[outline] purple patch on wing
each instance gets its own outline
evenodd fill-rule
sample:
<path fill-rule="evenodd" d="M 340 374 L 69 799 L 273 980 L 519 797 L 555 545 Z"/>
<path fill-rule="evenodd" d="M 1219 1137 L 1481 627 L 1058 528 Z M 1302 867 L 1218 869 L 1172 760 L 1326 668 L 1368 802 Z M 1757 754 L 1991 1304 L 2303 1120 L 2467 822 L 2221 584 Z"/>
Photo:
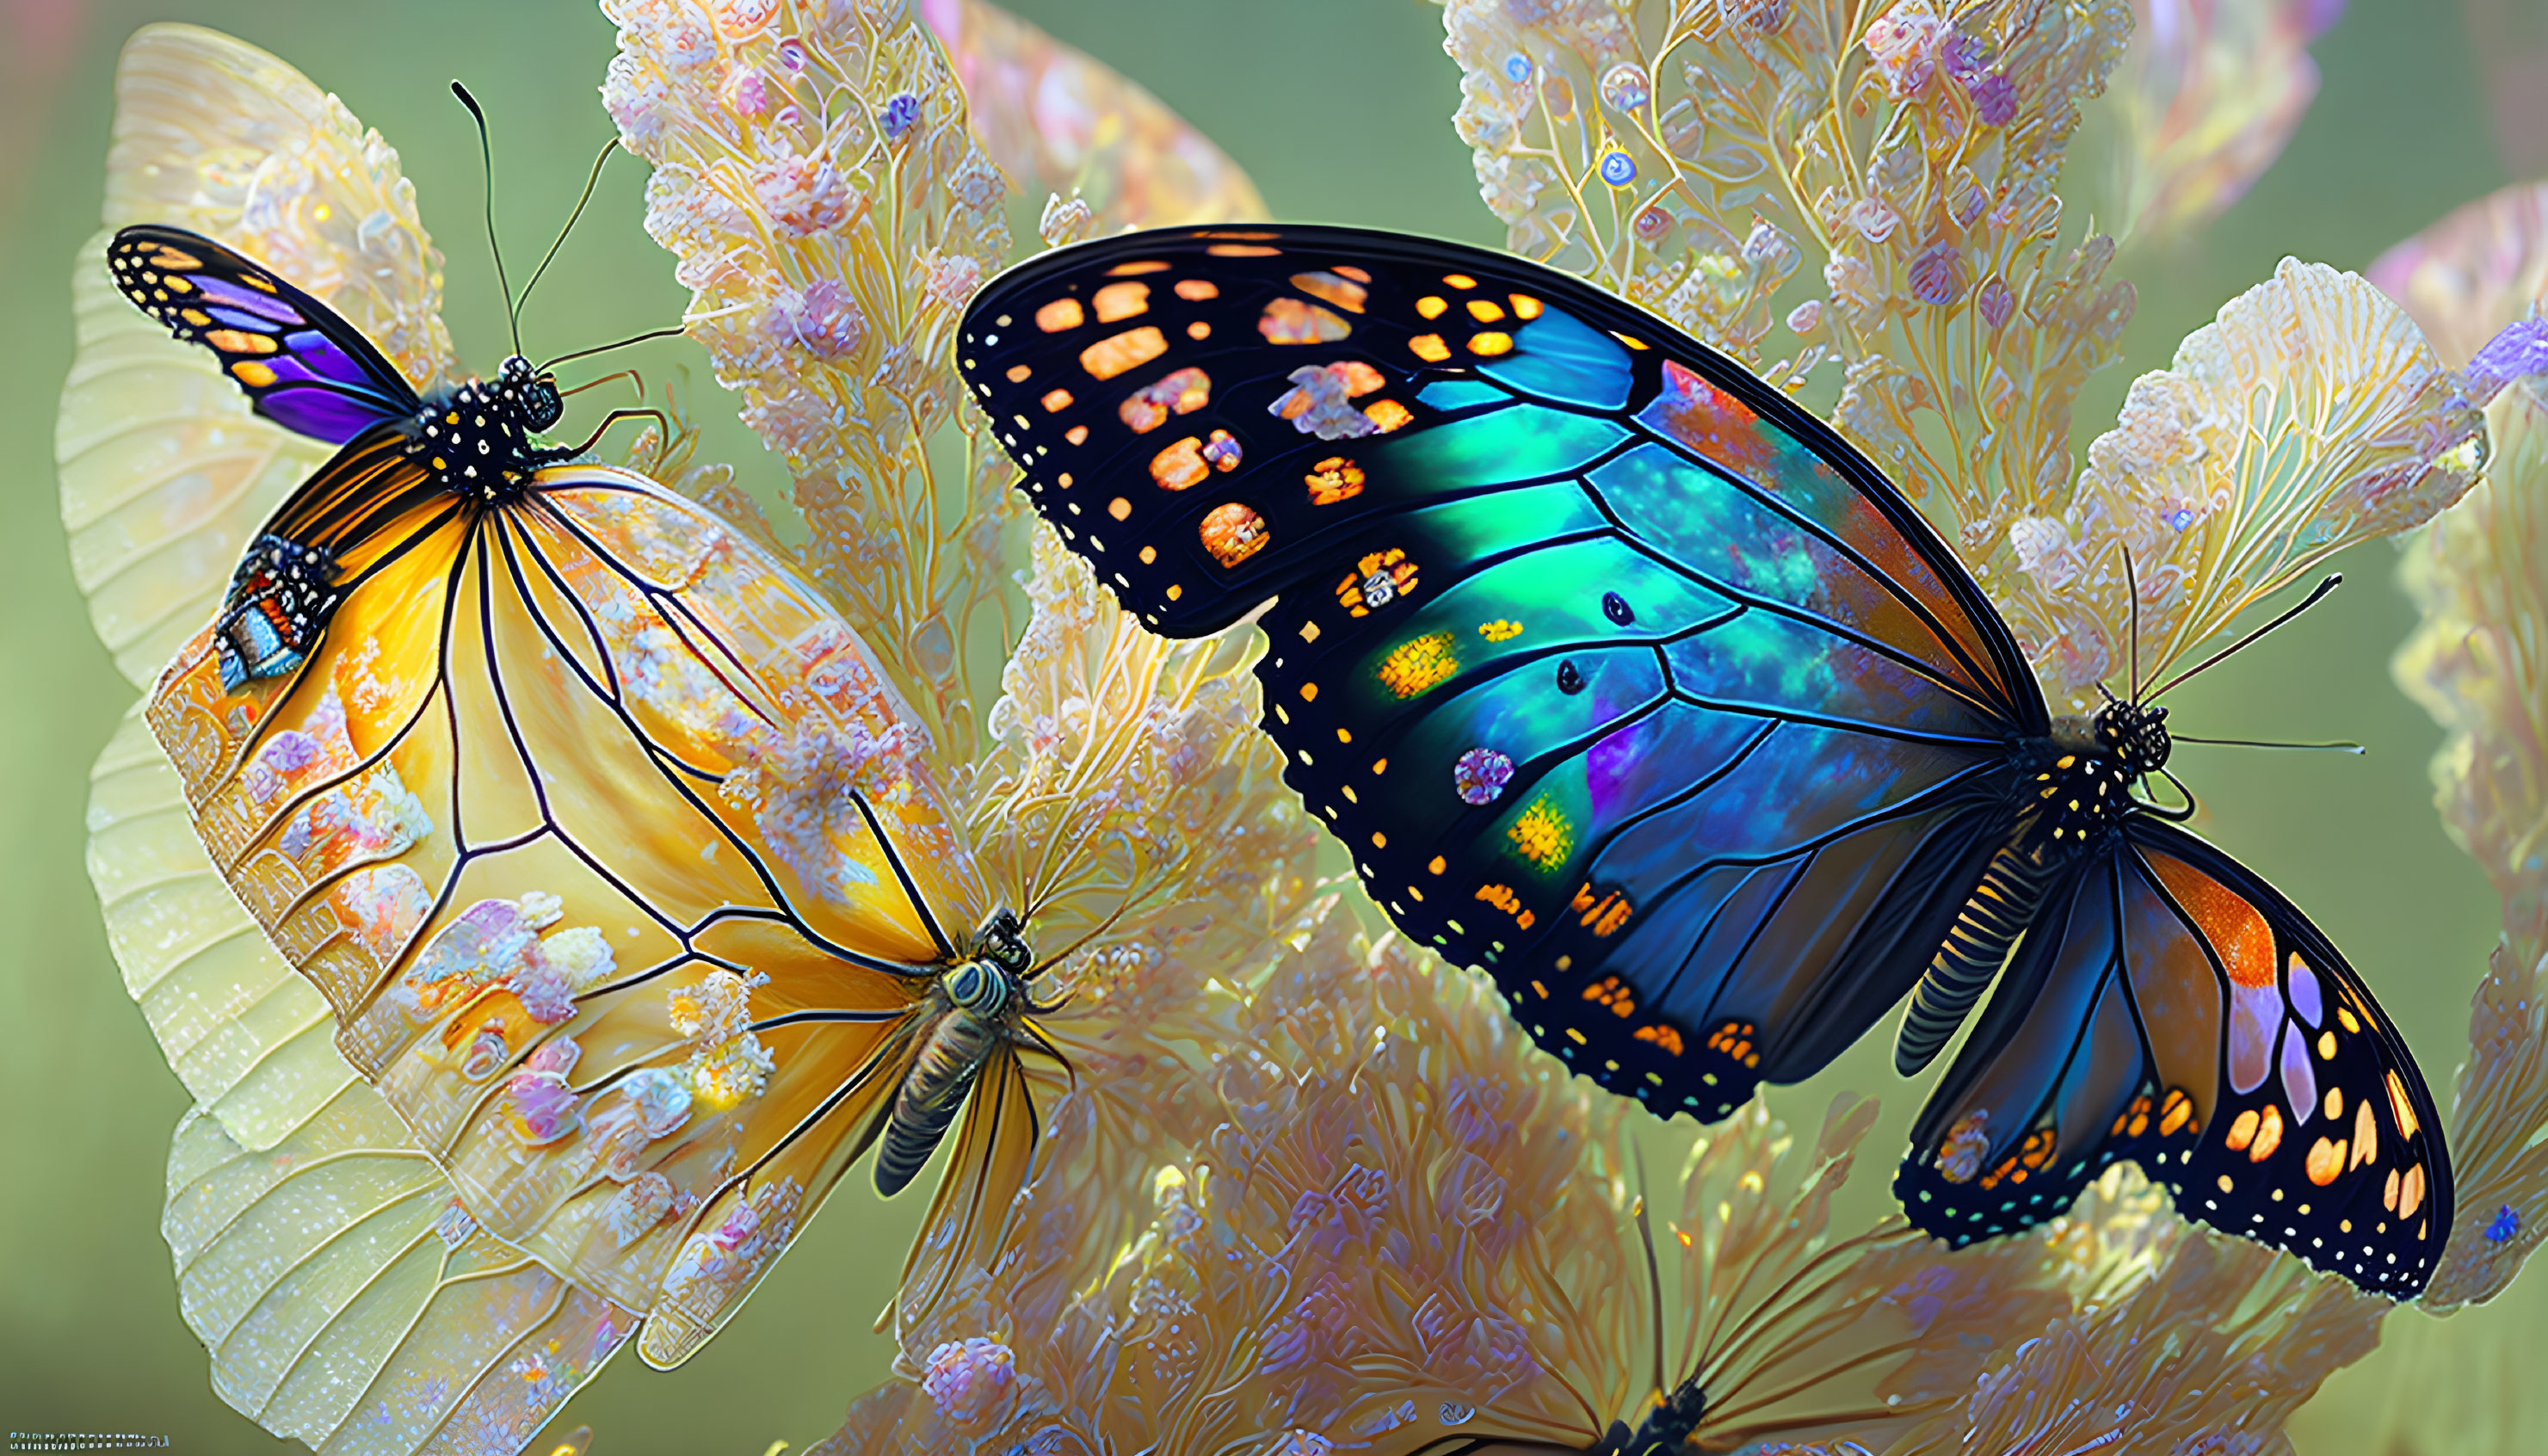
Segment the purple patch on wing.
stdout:
<path fill-rule="evenodd" d="M 257 403 L 256 410 L 292 431 L 339 445 L 392 416 L 381 410 L 332 390 L 320 388 L 286 388 L 267 393 Z"/>
<path fill-rule="evenodd" d="M 373 382 L 368 372 L 325 335 L 314 330 L 289 333 L 282 341 L 288 357 L 302 361 L 316 375 L 337 382 L 356 385 L 369 385 Z"/>
<path fill-rule="evenodd" d="M 215 305 L 240 310 L 254 316 L 259 323 L 272 322 L 299 324 L 306 322 L 299 312 L 280 299 L 237 286 L 204 274 L 194 274 L 189 277 L 205 299 Z"/>

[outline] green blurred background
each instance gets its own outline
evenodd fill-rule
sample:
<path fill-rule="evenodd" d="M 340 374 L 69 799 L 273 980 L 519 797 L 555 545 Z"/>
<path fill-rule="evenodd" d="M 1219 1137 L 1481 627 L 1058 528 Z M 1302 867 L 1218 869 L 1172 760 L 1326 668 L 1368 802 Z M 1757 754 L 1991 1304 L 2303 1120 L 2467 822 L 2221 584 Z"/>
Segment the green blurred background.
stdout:
<path fill-rule="evenodd" d="M 67 567 L 50 461 L 53 410 L 72 344 L 66 283 L 78 245 L 97 228 L 116 49 L 138 24 L 173 18 L 218 27 L 278 52 L 398 145 L 447 265 L 448 318 L 462 357 L 484 369 L 504 351 L 500 304 L 480 231 L 477 148 L 445 82 L 467 79 L 497 127 L 499 222 L 514 257 L 531 256 L 562 216 L 608 125 L 593 95 L 613 40 L 597 9 L 564 0 L 386 5 L 366 0 L 0 0 L 0 275 L 10 279 L 14 344 L 0 358 L 0 1419 L 9 1429 L 164 1432 L 184 1451 L 282 1450 L 210 1394 L 204 1354 L 177 1317 L 169 1259 L 157 1230 L 166 1140 L 186 1102 L 109 960 L 81 859 L 87 767 L 132 695 L 90 633 Z M 2365 759 L 2187 748 L 2180 764 L 2210 808 L 2207 831 L 2275 879 L 2342 945 L 2404 1026 L 2441 1096 L 2465 1046 L 2466 1001 L 2496 936 L 2495 898 L 2437 826 L 2424 770 L 2437 730 L 2391 685 L 2386 663 L 2413 616 L 2392 583 L 2395 549 L 2375 542 L 2343 563 L 2354 585 L 2267 646 L 2182 692 L 2175 720 L 2210 736 L 2354 737 L 2372 749 Z M 1280 219 L 1347 222 L 1497 241 L 1447 119 L 1458 97 L 1435 7 L 1412 0 L 1010 0 L 1012 9 L 1143 82 L 1238 158 Z M 2318 46 L 2321 95 L 2283 159 L 2194 245 L 2123 263 L 2141 291 L 2127 360 L 2082 402 L 2083 445 L 2138 371 L 2163 366 L 2177 339 L 2289 253 L 2356 269 L 2447 209 L 2511 180 L 2492 138 L 2461 9 L 2424 0 L 2358 0 Z M 760 1452 L 774 1438 L 802 1446 L 836 1427 L 846 1402 L 883 1376 L 887 1345 L 870 1331 L 922 1200 L 884 1205 L 853 1177 L 736 1322 L 692 1363 L 668 1376 L 620 1360 L 564 1417 L 596 1427 L 595 1452 Z M 524 326 L 534 350 L 559 351 L 674 320 L 684 297 L 640 225 L 643 166 L 623 156 Z M 1884 1092 L 1895 1130 L 1915 1103 L 1871 1041 L 1840 1066 L 1775 1103 L 1809 1124 L 1840 1086 Z M 774 489 L 778 473 L 714 393 L 695 393 L 710 458 L 733 460 L 757 489 Z M 703 355 L 682 340 L 631 352 L 650 377 L 706 376 Z M 2342 1421 L 2320 1416 L 2296 1430 L 2305 1452 L 2355 1450 Z M 2524 1343 L 2520 1311 L 2495 1308 L 2459 1318 L 2494 1324 L 2508 1355 Z M 2377 1362 L 2332 1396 L 2351 1403 L 2379 1395 Z"/>

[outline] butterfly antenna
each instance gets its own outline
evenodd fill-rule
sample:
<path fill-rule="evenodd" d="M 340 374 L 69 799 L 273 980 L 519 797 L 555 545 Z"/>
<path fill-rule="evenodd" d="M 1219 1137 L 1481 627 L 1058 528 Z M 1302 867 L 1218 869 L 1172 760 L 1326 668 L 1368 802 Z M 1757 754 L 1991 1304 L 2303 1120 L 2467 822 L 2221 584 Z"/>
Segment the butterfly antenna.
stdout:
<path fill-rule="evenodd" d="M 1650 1287 L 1650 1311 L 1654 1390 L 1659 1399 L 1669 1393 L 1665 1370 L 1663 1293 L 1658 1259 L 1646 1204 L 1647 1181 L 1642 1153 L 1636 1155 L 1639 1191 L 1632 1208 L 1643 1247 Z"/>
<path fill-rule="evenodd" d="M 595 190 L 601 171 L 617 145 L 615 137 L 603 145 L 593 162 L 583 190 L 570 216 L 523 290 L 520 299 L 515 302 L 516 313 L 527 305 L 528 299 L 585 210 Z"/>
<path fill-rule="evenodd" d="M 498 240 L 493 205 L 492 152 L 488 124 L 483 109 L 464 85 L 456 79 L 450 84 L 453 93 L 475 120 L 482 146 L 482 171 L 485 179 L 486 225 L 500 285 L 507 300 L 508 324 L 511 331 L 514 354 L 520 355 L 521 349 L 518 327 L 518 309 L 512 297 L 501 258 L 500 246 Z"/>
<path fill-rule="evenodd" d="M 545 375 L 558 364 L 602 353 L 638 343 L 656 339 L 681 336 L 686 331 L 682 325 L 652 330 L 604 344 L 557 356 L 539 365 L 537 372 Z"/>
<path fill-rule="evenodd" d="M 2203 660 L 2150 692 L 2143 702 L 2153 702 L 2167 691 L 2223 661 L 2313 607 L 2329 594 L 2343 580 L 2341 573 L 2330 573 L 2301 601 Z"/>
<path fill-rule="evenodd" d="M 2138 663 L 2138 596 L 2137 577 L 2131 552 L 2128 543 L 2122 549 L 2128 589 L 2129 632 L 2129 679 L 2131 697 L 2137 702 L 2142 685 Z"/>
<path fill-rule="evenodd" d="M 2206 738 L 2170 733 L 2170 741 L 2174 743 L 2190 743 L 2221 746 L 2235 746 L 2308 751 L 2334 751 L 2357 755 L 2365 754 L 2366 750 L 2362 744 L 2346 741 L 2304 743 L 2298 742 Z"/>

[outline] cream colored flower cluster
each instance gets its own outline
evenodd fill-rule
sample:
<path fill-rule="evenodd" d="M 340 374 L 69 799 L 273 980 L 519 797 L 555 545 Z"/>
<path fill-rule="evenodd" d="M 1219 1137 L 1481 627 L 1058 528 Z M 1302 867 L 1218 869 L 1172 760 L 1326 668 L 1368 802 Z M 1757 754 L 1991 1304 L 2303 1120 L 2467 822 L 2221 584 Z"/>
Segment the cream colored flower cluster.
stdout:
<path fill-rule="evenodd" d="M 684 323 L 715 359 L 718 381 L 741 394 L 744 417 L 791 472 L 794 502 L 812 533 L 799 559 L 842 604 L 953 762 L 968 757 L 974 732 L 970 647 L 1000 613 L 1001 532 L 1014 512 L 999 452 L 959 410 L 948 341 L 971 292 L 1007 259 L 1006 182 L 968 133 L 963 98 L 938 43 L 897 5 L 777 0 L 610 0 L 621 43 L 601 89 L 624 143 L 656 165 L 648 192 L 647 229 L 679 258 L 675 276 L 694 291 Z M 958 452 L 933 457 L 930 437 L 953 421 L 963 431 Z"/>

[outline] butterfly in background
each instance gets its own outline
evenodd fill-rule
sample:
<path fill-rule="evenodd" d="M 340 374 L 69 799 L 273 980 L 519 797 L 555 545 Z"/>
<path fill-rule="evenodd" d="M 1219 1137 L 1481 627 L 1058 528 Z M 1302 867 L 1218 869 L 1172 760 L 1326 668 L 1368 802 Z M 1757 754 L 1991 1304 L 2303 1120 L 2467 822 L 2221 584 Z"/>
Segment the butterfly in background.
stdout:
<path fill-rule="evenodd" d="M 1946 1045 L 1994 978 L 1998 987 L 1919 1117 L 1895 1188 L 1916 1227 L 1960 1245 L 2058 1216 L 2106 1165 L 2127 1158 L 2172 1190 L 2179 1212 L 2401 1299 L 2423 1287 L 2451 1225 L 2451 1184 L 2433 1104 L 2403 1041 L 2333 946 L 2273 888 L 2135 791 L 2170 755 L 2165 709 L 2126 696 L 2086 718 L 2053 717 L 2007 626 L 1933 528 L 1860 452 L 1773 388 L 1661 320 L 1565 275 L 1496 252 L 1383 232 L 1308 227 L 1130 233 L 1042 255 L 987 285 L 960 325 L 959 363 L 1043 515 L 1146 625 L 1173 638 L 1213 633 L 1263 607 L 1265 727 L 1288 756 L 1287 781 L 1350 852 L 1367 890 L 1406 934 L 1457 963 L 1486 967 L 1536 1044 L 1613 1093 L 1705 1122 L 1822 1067 L 1909 994 L 1895 1063 L 1916 1073 Z"/>
<path fill-rule="evenodd" d="M 341 448 L 260 528 L 217 614 L 158 679 L 145 717 L 178 771 L 205 850 L 265 933 L 330 1002 L 344 1057 L 382 1092 L 460 1193 L 447 1242 L 482 1228 L 644 1319 L 637 1344 L 650 1364 L 677 1365 L 726 1321 L 848 1165 L 873 1145 L 879 1192 L 905 1187 L 958 1120 L 957 1152 L 928 1219 L 942 1283 L 1003 1217 L 1038 1138 L 1024 1054 L 1046 1049 L 1027 1021 L 1032 960 L 1016 917 L 993 905 L 918 758 L 906 711 L 863 644 L 806 583 L 698 505 L 640 476 L 539 441 L 564 407 L 553 374 L 515 353 L 496 375 L 420 396 L 368 339 L 325 306 L 235 251 L 182 228 L 128 227 L 107 249 L 117 287 L 181 339 L 210 349 L 262 416 Z"/>

